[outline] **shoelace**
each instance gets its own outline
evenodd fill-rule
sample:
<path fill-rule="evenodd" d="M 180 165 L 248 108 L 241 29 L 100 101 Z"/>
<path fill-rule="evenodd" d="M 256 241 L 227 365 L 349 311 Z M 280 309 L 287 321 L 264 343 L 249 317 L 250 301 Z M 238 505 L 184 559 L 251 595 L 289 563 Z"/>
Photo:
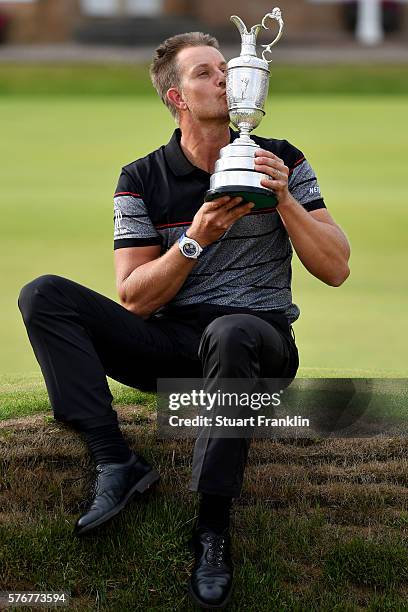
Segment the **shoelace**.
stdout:
<path fill-rule="evenodd" d="M 99 468 L 95 468 L 94 471 L 91 482 L 90 483 L 88 489 L 88 493 L 87 498 L 85 503 L 88 505 L 93 501 L 97 493 L 98 483 L 98 479 L 100 472 Z"/>
<path fill-rule="evenodd" d="M 220 567 L 224 560 L 226 537 L 221 535 L 206 535 L 206 541 L 209 542 L 209 548 L 207 552 L 206 557 L 207 562 L 211 565 Z"/>
<path fill-rule="evenodd" d="M 99 493 L 100 483 L 100 476 L 103 472 L 106 475 L 110 474 L 113 470 L 106 469 L 104 465 L 99 465 L 95 467 L 94 476 L 90 487 L 87 500 L 86 500 L 88 504 L 92 503 L 95 497 Z"/>

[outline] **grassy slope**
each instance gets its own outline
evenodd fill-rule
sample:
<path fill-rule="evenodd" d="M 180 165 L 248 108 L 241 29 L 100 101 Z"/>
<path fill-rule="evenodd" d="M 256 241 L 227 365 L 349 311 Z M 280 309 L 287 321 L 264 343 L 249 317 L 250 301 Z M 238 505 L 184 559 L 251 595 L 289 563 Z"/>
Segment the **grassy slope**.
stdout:
<path fill-rule="evenodd" d="M 405 131 L 401 129 L 406 115 L 406 98 L 373 96 L 285 97 L 270 98 L 267 115 L 258 133 L 288 138 L 304 151 L 317 171 L 329 210 L 346 231 L 352 243 L 351 277 L 341 289 L 329 288 L 310 276 L 294 259 L 294 297 L 303 313 L 295 327 L 303 368 L 327 368 L 354 373 L 370 372 L 374 375 L 407 375 L 406 342 L 408 322 L 405 315 L 407 285 L 401 272 L 407 262 L 404 161 L 407 148 Z M 167 139 L 174 125 L 164 109 L 154 98 L 115 98 L 98 96 L 86 98 L 45 98 L 7 97 L 0 99 L 0 109 L 5 125 L 1 146 L 2 215 L 0 273 L 4 279 L 0 301 L 2 315 L 1 323 L 0 373 L 38 372 L 16 305 L 19 289 L 26 282 L 42 273 L 54 273 L 70 277 L 116 299 L 112 259 L 112 194 L 121 165 L 144 154 Z"/>
<path fill-rule="evenodd" d="M 230 609 L 236 611 L 317 611 L 406 610 L 408 572 L 407 533 L 408 514 L 406 440 L 368 440 L 362 445 L 360 440 L 255 441 L 252 446 L 242 497 L 233 506 L 234 561 L 236 565 L 235 592 Z M 124 436 L 154 464 L 163 476 L 159 489 L 141 502 L 132 504 L 116 521 L 92 537 L 78 541 L 70 533 L 86 493 L 88 460 L 83 443 L 76 434 L 39 416 L 0 426 L 0 508 L 2 562 L 0 568 L 0 590 L 67 590 L 73 595 L 71 610 L 156 610 L 160 611 L 191 610 L 186 594 L 186 583 L 191 564 L 186 544 L 196 512 L 196 497 L 188 492 L 193 442 L 189 440 L 168 441 L 154 440 L 154 426 L 146 409 L 133 407 L 119 410 Z"/>

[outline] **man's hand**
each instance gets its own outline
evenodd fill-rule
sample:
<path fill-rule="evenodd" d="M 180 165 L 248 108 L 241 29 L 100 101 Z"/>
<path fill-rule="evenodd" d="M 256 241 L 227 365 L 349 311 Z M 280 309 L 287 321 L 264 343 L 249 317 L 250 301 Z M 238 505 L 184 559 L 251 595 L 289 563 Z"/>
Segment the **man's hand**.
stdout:
<path fill-rule="evenodd" d="M 206 246 L 219 239 L 232 224 L 245 215 L 255 206 L 252 202 L 242 204 L 242 197 L 231 198 L 230 196 L 225 196 L 209 202 L 205 202 L 197 212 L 190 227 L 187 231 L 187 236 L 196 240 L 202 246 Z"/>
<path fill-rule="evenodd" d="M 255 152 L 255 170 L 262 173 L 266 174 L 271 178 L 261 180 L 261 185 L 266 188 L 273 190 L 277 198 L 279 203 L 286 199 L 289 195 L 288 184 L 289 168 L 284 164 L 283 160 L 278 157 L 271 152 L 261 149 L 260 149 Z"/>

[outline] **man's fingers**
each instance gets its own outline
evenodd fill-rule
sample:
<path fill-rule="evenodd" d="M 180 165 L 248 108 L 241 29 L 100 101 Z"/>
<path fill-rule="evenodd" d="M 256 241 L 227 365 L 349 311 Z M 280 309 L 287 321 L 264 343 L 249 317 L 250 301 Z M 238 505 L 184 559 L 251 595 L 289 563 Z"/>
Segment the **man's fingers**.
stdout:
<path fill-rule="evenodd" d="M 232 209 L 231 208 L 229 212 L 233 221 L 234 221 L 243 216 L 247 214 L 254 208 L 255 204 L 252 202 L 246 202 L 246 203 L 236 206 Z"/>
<path fill-rule="evenodd" d="M 285 188 L 287 188 L 287 183 L 281 180 L 276 180 L 272 178 L 267 178 L 269 179 L 262 179 L 260 183 L 262 186 L 272 190 L 279 190 Z"/>
<path fill-rule="evenodd" d="M 208 210 L 216 210 L 218 209 L 229 210 L 233 208 L 242 203 L 243 198 L 240 196 L 233 197 L 229 196 L 223 196 L 222 198 L 218 198 L 209 203 Z"/>
<path fill-rule="evenodd" d="M 208 209 L 211 210 L 215 210 L 223 206 L 227 203 L 232 199 L 231 196 L 227 195 L 228 196 L 223 196 L 221 197 L 205 203 L 206 204 Z"/>
<path fill-rule="evenodd" d="M 225 220 L 228 226 L 244 215 L 251 211 L 255 204 L 251 202 L 243 202 L 243 198 L 239 196 L 232 198 L 229 196 L 215 200 L 208 204 L 218 203 L 215 207 L 209 209 L 209 211 L 219 211 L 219 220 Z"/>
<path fill-rule="evenodd" d="M 255 158 L 260 157 L 266 157 L 270 159 L 273 159 L 279 162 L 284 163 L 283 160 L 273 153 L 269 151 L 261 149 L 257 149 L 255 152 Z"/>
<path fill-rule="evenodd" d="M 258 157 L 255 161 L 255 169 L 258 171 L 264 171 L 260 168 L 274 168 L 287 175 L 289 174 L 289 169 L 285 166 L 283 162 L 264 157 Z"/>
<path fill-rule="evenodd" d="M 230 210 L 242 204 L 243 198 L 239 196 L 235 197 L 230 199 L 232 200 L 225 205 L 225 210 Z"/>
<path fill-rule="evenodd" d="M 267 175 L 273 179 L 277 180 L 288 181 L 288 176 L 286 172 L 285 172 L 281 169 L 276 168 L 272 168 L 269 166 L 259 166 L 256 170 Z"/>

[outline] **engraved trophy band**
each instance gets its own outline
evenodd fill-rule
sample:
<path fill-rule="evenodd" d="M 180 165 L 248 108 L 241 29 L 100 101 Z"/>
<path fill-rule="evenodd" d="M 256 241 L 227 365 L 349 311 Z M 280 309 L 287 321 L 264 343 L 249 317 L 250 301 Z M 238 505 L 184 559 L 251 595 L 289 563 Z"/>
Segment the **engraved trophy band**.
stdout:
<path fill-rule="evenodd" d="M 274 8 L 272 12 L 265 15 L 261 23 L 253 26 L 249 32 L 241 19 L 234 14 L 230 19 L 237 27 L 241 35 L 241 52 L 239 56 L 232 59 L 227 63 L 226 94 L 230 121 L 239 131 L 239 137 L 220 150 L 220 156 L 215 165 L 215 171 L 210 180 L 210 188 L 204 200 L 209 201 L 225 195 L 242 196 L 243 202 L 250 201 L 255 202 L 255 208 L 270 207 L 276 205 L 276 197 L 273 191 L 262 186 L 261 180 L 269 177 L 254 170 L 255 151 L 260 148 L 250 137 L 250 132 L 258 126 L 265 114 L 264 107 L 268 92 L 270 72 L 269 68 L 271 48 L 280 40 L 284 26 L 280 8 Z M 279 22 L 279 31 L 275 39 L 267 45 L 263 45 L 262 58 L 257 57 L 256 40 L 260 29 L 268 29 L 266 22 L 271 19 Z"/>

